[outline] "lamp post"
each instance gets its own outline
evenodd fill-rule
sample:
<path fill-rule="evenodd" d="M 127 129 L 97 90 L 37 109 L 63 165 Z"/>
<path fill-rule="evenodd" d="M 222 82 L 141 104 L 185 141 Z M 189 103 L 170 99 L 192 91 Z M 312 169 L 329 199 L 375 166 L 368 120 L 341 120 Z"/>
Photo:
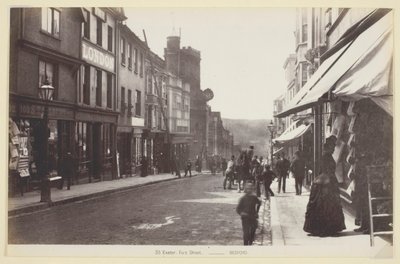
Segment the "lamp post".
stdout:
<path fill-rule="evenodd" d="M 272 121 L 272 119 L 269 125 L 268 124 L 268 129 L 270 133 L 270 158 L 271 170 L 273 166 L 273 143 L 274 129 L 275 127 Z"/>
<path fill-rule="evenodd" d="M 41 173 L 40 178 L 41 176 L 41 198 L 40 202 L 51 202 L 51 198 L 50 191 L 49 181 L 47 176 L 48 172 L 48 136 L 49 138 L 48 129 L 48 103 L 53 100 L 54 87 L 50 83 L 46 77 L 46 79 L 43 84 L 39 89 L 39 96 L 44 102 L 43 126 L 42 135 L 41 134 L 43 143 L 42 150 L 43 157 Z"/>

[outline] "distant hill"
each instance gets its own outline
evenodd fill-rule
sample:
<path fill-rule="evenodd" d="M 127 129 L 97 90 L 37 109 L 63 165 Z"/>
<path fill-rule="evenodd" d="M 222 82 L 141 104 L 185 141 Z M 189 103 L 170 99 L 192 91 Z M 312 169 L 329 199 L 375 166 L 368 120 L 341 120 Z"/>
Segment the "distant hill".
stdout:
<path fill-rule="evenodd" d="M 236 119 L 229 119 L 223 118 L 223 123 L 225 128 L 229 130 L 234 136 L 234 140 L 235 144 L 240 144 L 244 148 L 254 144 L 255 150 L 255 155 L 262 156 L 266 156 L 268 152 L 270 138 L 267 126 L 271 120 L 265 119 L 254 120 Z"/>

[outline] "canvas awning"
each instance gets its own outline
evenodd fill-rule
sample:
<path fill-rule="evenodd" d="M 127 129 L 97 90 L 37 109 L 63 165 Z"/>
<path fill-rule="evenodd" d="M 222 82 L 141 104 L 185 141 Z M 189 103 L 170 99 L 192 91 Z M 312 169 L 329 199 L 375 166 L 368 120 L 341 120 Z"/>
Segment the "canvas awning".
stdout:
<path fill-rule="evenodd" d="M 332 93 L 336 96 L 345 101 L 356 101 L 365 98 L 371 98 L 374 102 L 388 113 L 393 116 L 393 97 L 392 76 L 393 54 L 393 33 L 391 28 L 382 34 L 370 48 L 340 79 L 337 83 Z"/>
<path fill-rule="evenodd" d="M 286 131 L 281 135 L 277 138 L 273 139 L 273 142 L 282 143 L 288 142 L 301 136 L 310 128 L 311 124 L 306 125 L 304 124 L 301 125 L 290 131 L 286 132 Z"/>
<path fill-rule="evenodd" d="M 342 47 L 341 49 L 324 61 L 314 74 L 289 103 L 282 112 L 278 113 L 275 117 L 283 117 L 306 109 L 318 103 L 323 96 L 334 87 L 341 88 L 338 92 L 338 96 L 342 96 L 339 91 L 343 91 L 343 87 L 349 87 L 350 77 L 357 72 L 357 78 L 364 79 L 359 82 L 367 83 L 374 87 L 373 91 L 380 90 L 385 85 L 374 85 L 376 76 L 369 75 L 374 68 L 377 72 L 387 70 L 378 68 L 385 64 L 378 59 L 371 61 L 370 59 L 381 56 L 372 53 L 379 51 L 387 55 L 387 51 L 382 49 L 390 49 L 390 45 L 378 45 L 384 40 L 390 42 L 390 37 L 385 36 L 392 31 L 393 23 L 393 12 L 390 12 L 367 29 L 355 39 Z M 386 96 L 384 91 L 381 97 L 375 96 L 376 101 L 380 101 Z M 356 88 L 352 88 L 353 99 L 355 93 Z M 366 61 L 372 64 L 366 67 Z M 364 73 L 364 68 L 369 68 Z M 349 78 L 349 82 L 344 81 Z"/>

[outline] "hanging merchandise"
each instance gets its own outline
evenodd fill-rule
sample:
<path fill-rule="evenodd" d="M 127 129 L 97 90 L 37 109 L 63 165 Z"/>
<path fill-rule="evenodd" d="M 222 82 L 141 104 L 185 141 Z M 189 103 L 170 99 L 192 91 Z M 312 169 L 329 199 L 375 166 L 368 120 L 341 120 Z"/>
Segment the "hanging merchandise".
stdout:
<path fill-rule="evenodd" d="M 355 134 L 351 133 L 353 134 L 350 134 L 347 144 L 348 147 L 350 148 L 354 147 L 355 141 Z"/>
<path fill-rule="evenodd" d="M 354 116 L 358 113 L 354 112 L 355 101 L 351 101 L 349 104 L 347 111 L 347 115 L 350 116 Z"/>
<path fill-rule="evenodd" d="M 355 115 L 351 117 L 350 126 L 349 124 L 348 132 L 353 133 L 355 133 L 355 128 L 357 117 L 356 115 Z"/>
<path fill-rule="evenodd" d="M 345 116 L 341 114 L 336 117 L 331 130 L 331 135 L 335 136 L 338 139 L 340 139 L 342 134 L 343 128 L 345 121 Z"/>
<path fill-rule="evenodd" d="M 345 146 L 347 144 L 341 140 L 337 140 L 336 146 L 333 154 L 332 155 L 332 156 L 334 159 L 337 164 L 341 159 L 342 154 Z"/>

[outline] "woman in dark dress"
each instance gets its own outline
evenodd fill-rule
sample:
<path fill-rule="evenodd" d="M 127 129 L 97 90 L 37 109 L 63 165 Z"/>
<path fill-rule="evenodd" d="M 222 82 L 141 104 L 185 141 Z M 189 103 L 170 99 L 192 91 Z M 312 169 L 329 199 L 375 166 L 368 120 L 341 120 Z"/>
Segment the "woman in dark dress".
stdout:
<path fill-rule="evenodd" d="M 330 142 L 324 143 L 324 150 L 321 162 L 321 173 L 314 181 L 311 188 L 310 196 L 307 208 L 303 230 L 313 235 L 324 236 L 331 236 L 345 229 L 344 217 L 340 199 L 338 183 L 335 173 L 336 164 L 332 156 L 335 145 Z"/>

